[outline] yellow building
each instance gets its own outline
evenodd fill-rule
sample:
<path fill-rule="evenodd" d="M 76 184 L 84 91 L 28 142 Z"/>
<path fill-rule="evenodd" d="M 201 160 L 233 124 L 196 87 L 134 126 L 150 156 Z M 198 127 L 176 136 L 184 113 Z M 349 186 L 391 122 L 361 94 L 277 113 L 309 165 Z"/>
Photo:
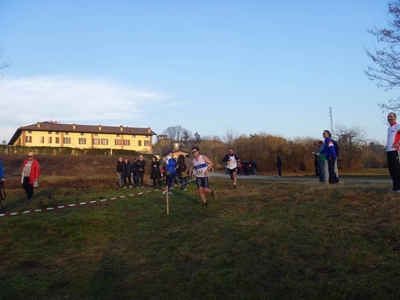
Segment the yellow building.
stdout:
<path fill-rule="evenodd" d="M 52 147 L 66 147 L 84 149 L 109 149 L 113 150 L 121 149 L 153 154 L 152 141 L 152 136 L 157 134 L 149 128 L 138 128 L 119 126 L 86 125 L 70 124 L 62 124 L 56 121 L 50 122 L 46 121 L 18 128 L 7 145 L 14 146 L 20 146 L 35 147 L 39 146 Z"/>

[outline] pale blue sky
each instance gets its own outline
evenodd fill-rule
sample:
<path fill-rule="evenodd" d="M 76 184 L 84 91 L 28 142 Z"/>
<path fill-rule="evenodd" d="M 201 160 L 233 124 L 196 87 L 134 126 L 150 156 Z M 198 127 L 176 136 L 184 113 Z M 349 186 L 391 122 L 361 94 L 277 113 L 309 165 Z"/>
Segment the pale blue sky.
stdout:
<path fill-rule="evenodd" d="M 0 87 L 0 141 L 9 139 L 18 127 L 49 120 L 78 124 L 150 127 L 159 135 L 166 127 L 179 125 L 202 136 L 223 136 L 229 131 L 239 134 L 267 133 L 288 138 L 305 137 L 321 138 L 322 131 L 330 128 L 329 107 L 333 108 L 333 122 L 349 127 L 359 126 L 366 130 L 369 139 L 385 143 L 387 123 L 377 104 L 397 95 L 397 91 L 386 92 L 378 89 L 363 73 L 369 62 L 364 49 L 373 49 L 374 39 L 366 30 L 375 26 L 387 26 L 387 0 L 347 0 L 327 1 L 315 0 L 179 1 L 108 1 L 0 0 L 0 44 L 3 48 L 3 58 L 13 60 L 12 66 L 2 71 L 4 77 Z"/>

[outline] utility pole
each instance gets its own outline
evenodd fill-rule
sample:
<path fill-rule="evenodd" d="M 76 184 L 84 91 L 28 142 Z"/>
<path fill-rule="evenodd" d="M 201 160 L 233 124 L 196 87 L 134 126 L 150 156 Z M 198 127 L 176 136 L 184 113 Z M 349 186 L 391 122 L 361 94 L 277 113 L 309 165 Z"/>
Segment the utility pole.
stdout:
<path fill-rule="evenodd" d="M 331 134 L 333 134 L 333 120 L 332 113 L 332 109 L 330 106 L 329 110 L 330 120 Z"/>

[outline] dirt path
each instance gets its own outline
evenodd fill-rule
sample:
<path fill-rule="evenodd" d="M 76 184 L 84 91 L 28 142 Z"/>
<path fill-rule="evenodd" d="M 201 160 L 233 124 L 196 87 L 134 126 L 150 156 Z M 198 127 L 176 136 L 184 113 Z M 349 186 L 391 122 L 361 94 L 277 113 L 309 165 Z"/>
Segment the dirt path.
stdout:
<path fill-rule="evenodd" d="M 260 175 L 252 175 L 244 176 L 246 175 L 241 175 L 237 177 L 237 181 L 246 180 L 259 180 L 280 181 L 284 182 L 291 181 L 314 182 L 318 183 L 318 177 L 314 176 L 284 176 L 280 177 L 276 176 Z M 369 177 L 364 178 L 356 176 L 352 177 L 350 176 L 346 176 L 342 178 L 339 177 L 340 181 L 344 183 L 346 182 L 359 183 L 384 183 L 391 184 L 391 180 L 389 177 L 380 179 L 381 178 L 367 178 Z M 230 179 L 229 175 L 225 174 L 212 172 L 211 177 L 223 178 Z"/>

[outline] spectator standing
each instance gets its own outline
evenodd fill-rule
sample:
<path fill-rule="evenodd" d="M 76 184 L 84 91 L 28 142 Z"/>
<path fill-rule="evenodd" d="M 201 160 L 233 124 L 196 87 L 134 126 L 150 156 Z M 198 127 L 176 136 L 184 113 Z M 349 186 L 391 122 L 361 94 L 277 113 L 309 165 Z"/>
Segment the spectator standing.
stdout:
<path fill-rule="evenodd" d="M 324 139 L 325 137 L 324 147 L 317 155 L 325 154 L 326 159 L 328 162 L 329 184 L 338 184 L 339 180 L 335 172 L 335 164 L 337 156 L 335 149 L 335 147 L 332 139 L 331 138 L 331 134 L 329 130 L 324 130 L 323 135 Z"/>
<path fill-rule="evenodd" d="M 204 155 L 200 155 L 200 151 L 198 147 L 192 147 L 192 153 L 194 157 L 189 173 L 189 177 L 191 177 L 194 169 L 195 173 L 196 179 L 197 188 L 198 186 L 199 195 L 203 203 L 203 205 L 207 205 L 207 200 L 206 202 L 205 194 L 211 194 L 214 200 L 217 198 L 215 191 L 209 188 L 209 170 L 212 170 L 213 164 L 208 157 Z"/>
<path fill-rule="evenodd" d="M 119 157 L 116 167 L 117 178 L 118 180 L 119 187 L 123 187 L 123 178 L 122 174 L 123 164 L 123 158 L 121 157 Z"/>
<path fill-rule="evenodd" d="M 144 178 L 146 162 L 144 159 L 143 155 L 140 155 L 138 160 L 137 163 L 138 174 L 137 172 L 138 180 L 138 187 L 144 188 Z"/>
<path fill-rule="evenodd" d="M 33 195 L 34 187 L 37 187 L 41 169 L 40 170 L 40 165 L 38 161 L 34 158 L 34 153 L 29 151 L 28 155 L 23 164 L 21 182 L 26 193 L 27 197 L 28 200 L 32 199 Z"/>
<path fill-rule="evenodd" d="M 127 178 L 129 182 L 129 187 L 132 188 L 132 183 L 131 179 L 132 175 L 132 165 L 127 158 L 124 158 L 123 166 L 122 170 L 122 174 L 123 178 L 124 190 L 127 186 Z"/>
<path fill-rule="evenodd" d="M 278 169 L 278 176 L 281 177 L 282 175 L 282 167 L 283 165 L 282 160 L 280 156 L 281 155 L 277 155 L 277 163 L 276 165 Z"/>
<path fill-rule="evenodd" d="M 243 164 L 242 164 L 240 159 L 238 157 L 238 163 L 237 161 L 238 165 L 238 170 L 237 174 L 240 175 L 244 175 L 243 166 Z"/>
<path fill-rule="evenodd" d="M 177 162 L 176 161 L 173 157 L 173 152 L 171 151 L 170 150 L 168 154 L 166 157 L 165 164 L 166 186 L 168 187 L 163 192 L 164 195 L 168 189 L 168 191 L 169 194 L 174 194 L 170 191 L 172 183 L 175 177 L 176 171 Z"/>
<path fill-rule="evenodd" d="M 138 188 L 138 159 L 134 157 L 133 162 L 131 165 L 131 170 L 133 181 L 133 186 L 137 188 Z"/>
<path fill-rule="evenodd" d="M 5 175 L 3 166 L 1 158 L 0 159 L 0 182 L 5 182 Z"/>
<path fill-rule="evenodd" d="M 257 165 L 256 161 L 252 160 L 251 161 L 252 169 L 252 173 L 253 175 L 257 175 Z"/>
<path fill-rule="evenodd" d="M 392 189 L 396 192 L 400 193 L 400 164 L 399 160 L 400 140 L 400 124 L 397 124 L 396 119 L 397 121 L 397 116 L 394 112 L 390 112 L 387 117 L 389 126 L 387 133 L 387 141 L 386 150 L 388 167 L 389 171 L 392 181 Z"/>
<path fill-rule="evenodd" d="M 161 188 L 161 180 L 160 163 L 157 158 L 158 157 L 153 156 L 152 158 L 151 167 L 151 172 L 150 177 L 153 181 L 153 187 L 156 188 L 157 188 L 156 182 L 157 184 L 158 182 L 158 187 Z"/>
<path fill-rule="evenodd" d="M 237 175 L 238 163 L 239 159 L 235 153 L 234 149 L 233 148 L 229 148 L 228 150 L 228 154 L 226 154 L 222 161 L 226 163 L 227 165 L 227 169 L 233 184 L 233 188 L 236 188 L 237 180 Z"/>
<path fill-rule="evenodd" d="M 320 153 L 324 147 L 324 145 L 323 141 L 319 141 L 318 143 L 318 147 L 315 153 L 315 156 L 317 165 L 319 180 L 319 182 L 323 183 L 327 180 L 325 166 L 326 162 L 326 158 L 324 153 L 320 154 Z M 319 152 L 319 156 L 318 154 Z"/>
<path fill-rule="evenodd" d="M 180 180 L 180 189 L 182 190 L 186 190 L 186 186 L 188 179 L 187 168 L 184 155 L 180 154 L 182 155 L 179 155 L 177 163 L 177 171 L 178 177 Z"/>
<path fill-rule="evenodd" d="M 189 177 L 189 172 L 192 161 L 192 160 L 189 155 L 188 153 L 185 157 L 186 171 L 186 172 Z"/>

